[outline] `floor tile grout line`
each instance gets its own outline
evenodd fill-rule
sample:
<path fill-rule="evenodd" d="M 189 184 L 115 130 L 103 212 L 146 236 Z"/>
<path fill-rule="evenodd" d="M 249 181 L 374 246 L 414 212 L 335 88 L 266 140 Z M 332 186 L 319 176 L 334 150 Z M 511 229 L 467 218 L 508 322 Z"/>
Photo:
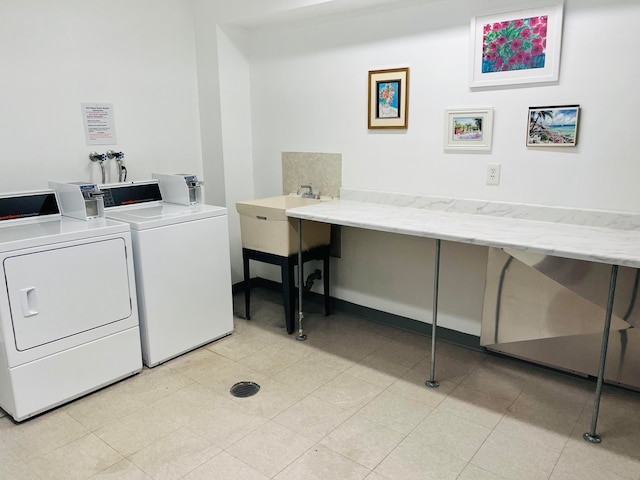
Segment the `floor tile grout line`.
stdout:
<path fill-rule="evenodd" d="M 274 476 L 268 477 L 268 476 L 251 465 L 250 465 L 243 460 L 234 455 L 230 452 L 225 449 L 221 450 L 238 461 L 255 471 L 269 478 L 273 478 L 282 472 L 277 472 Z"/>
<path fill-rule="evenodd" d="M 377 398 L 389 389 L 390 385 L 383 390 L 374 397 L 364 404 L 355 412 L 349 417 L 343 421 L 340 425 L 337 426 L 323 437 L 323 438 L 319 440 L 317 444 L 318 444 L 334 431 L 350 419 L 357 415 L 364 407 L 370 403 L 376 398 Z M 374 350 L 362 359 L 354 364 L 354 365 L 361 364 L 364 359 L 374 354 L 376 350 Z M 307 395 L 307 396 L 311 395 L 321 387 L 317 387 L 317 388 L 308 394 Z M 355 378 L 359 378 L 349 374 L 345 371 L 341 373 L 346 373 L 346 374 Z M 304 397 L 296 403 L 298 403 L 307 398 L 306 396 Z M 306 356 L 300 359 L 301 360 L 308 357 L 311 354 L 307 354 Z M 417 362 L 414 366 L 414 367 L 419 364 L 422 360 L 421 358 L 421 360 Z M 272 420 L 277 423 L 279 423 L 275 419 L 277 416 L 270 420 Z M 408 437 L 407 433 L 402 435 L 404 435 L 403 439 Z M 359 379 L 361 380 L 371 384 L 372 383 L 365 381 L 367 380 Z M 394 381 L 394 384 L 397 380 L 398 381 L 400 377 Z M 330 382 L 330 380 L 326 382 L 325 383 L 325 384 L 329 382 Z M 376 386 L 380 385 L 376 385 L 372 384 L 372 385 Z M 389 343 L 388 341 L 385 345 Z M 242 438 L 246 438 L 246 436 Z"/>
<path fill-rule="evenodd" d="M 423 422 L 433 413 L 436 407 L 427 407 L 431 409 L 424 419 L 416 425 L 407 433 L 401 433 L 404 435 L 403 439 L 399 441 L 397 445 L 381 459 L 371 471 L 373 472 L 400 446 L 416 429 Z M 392 387 L 390 385 L 378 395 L 381 395 Z M 450 391 L 443 399 L 439 404 L 451 394 Z M 425 385 L 424 388 L 426 389 L 430 388 Z M 377 423 L 374 419 L 373 422 Z"/>
<path fill-rule="evenodd" d="M 255 353 L 257 353 L 263 350 L 272 344 L 266 344 L 257 350 L 249 353 L 243 357 L 237 359 L 235 358 L 228 357 L 222 353 L 219 352 L 205 347 L 205 348 L 213 353 L 214 353 L 235 362 L 237 362 Z M 238 335 L 236 334 L 238 333 L 234 332 L 232 334 L 227 337 L 224 338 L 223 341 L 229 339 L 234 338 L 233 335 Z"/>
<path fill-rule="evenodd" d="M 494 433 L 496 428 L 500 422 L 504 417 L 504 412 L 499 421 L 492 427 L 490 432 L 481 444 L 476 450 L 473 456 L 469 459 L 468 464 L 472 464 L 473 459 L 475 458 L 491 436 Z M 522 393 L 522 390 L 517 397 L 511 402 L 510 406 L 513 406 Z M 509 407 L 504 411 L 508 411 Z M 490 472 L 493 473 L 498 474 L 494 472 Z M 482 467 L 477 467 L 480 468 Z"/>
<path fill-rule="evenodd" d="M 345 419 L 328 432 L 303 454 L 299 458 L 314 448 L 318 446 L 324 446 L 322 442 L 334 432 L 344 425 L 347 422 L 356 416 L 364 408 L 385 392 L 387 391 L 390 386 L 387 387 L 367 402 L 362 405 L 358 409 Z M 374 471 L 375 467 L 373 469 L 364 465 L 363 465 L 356 461 L 347 457 L 341 453 L 334 450 L 330 447 L 326 446 L 324 447 L 329 449 L 333 452 L 340 455 L 345 458 L 369 470 L 369 474 Z M 401 434 L 405 437 L 397 444 L 399 445 L 403 440 L 407 438 L 408 434 Z M 389 428 L 384 425 L 380 424 L 374 420 L 369 420 L 379 425 L 384 427 Z M 319 387 L 311 393 L 307 396 L 310 396 L 321 387 Z M 296 461 L 297 459 L 285 468 L 285 469 Z M 392 452 L 390 452 L 383 458 L 385 458 Z M 378 462 L 377 466 L 382 462 Z M 283 469 L 278 474 L 285 470 Z M 345 371 L 341 373 L 346 373 Z M 398 446 L 396 445 L 394 449 Z"/>

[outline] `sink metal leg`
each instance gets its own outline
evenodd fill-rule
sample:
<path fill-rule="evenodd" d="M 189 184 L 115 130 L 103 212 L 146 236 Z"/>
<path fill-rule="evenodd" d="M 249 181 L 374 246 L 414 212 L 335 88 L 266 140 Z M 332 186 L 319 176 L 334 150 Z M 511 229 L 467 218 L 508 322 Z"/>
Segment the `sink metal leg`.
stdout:
<path fill-rule="evenodd" d="M 440 268 L 440 256 L 441 240 L 436 238 L 435 243 L 434 272 L 434 286 L 433 299 L 432 322 L 432 341 L 431 348 L 430 371 L 429 380 L 425 381 L 425 385 L 431 388 L 436 388 L 440 385 L 435 379 L 436 344 L 437 319 L 438 307 L 439 270 Z"/>
<path fill-rule="evenodd" d="M 245 319 L 250 321 L 250 297 L 251 293 L 250 272 L 250 268 L 249 264 L 250 260 L 248 254 L 244 248 L 243 250 L 243 261 L 244 283 L 245 311 Z"/>
<path fill-rule="evenodd" d="M 584 433 L 583 437 L 587 442 L 598 444 L 602 442 L 601 438 L 596 432 L 597 423 L 604 376 L 607 351 L 611 322 L 617 277 L 618 265 L 612 265 L 609 292 L 605 318 L 602 342 L 600 361 L 599 365 L 594 405 L 592 417 L 591 427 L 589 432 Z"/>
<path fill-rule="evenodd" d="M 331 315 L 330 298 L 330 263 L 328 247 L 327 248 L 327 253 L 323 257 L 323 264 L 324 270 L 323 274 L 324 290 L 324 300 L 325 316 Z"/>
<path fill-rule="evenodd" d="M 283 257 L 283 262 L 281 266 L 281 273 L 283 289 L 283 300 L 285 316 L 285 322 L 287 333 L 290 334 L 294 333 L 296 327 L 296 323 L 295 319 L 296 311 L 295 307 L 296 301 L 294 265 L 295 262 L 290 257 Z"/>
<path fill-rule="evenodd" d="M 302 299 L 304 287 L 304 281 L 302 253 L 302 219 L 298 219 L 298 283 L 299 317 L 298 322 L 299 328 L 299 332 L 295 339 L 299 341 L 303 341 L 307 339 L 307 337 L 303 332 L 303 303 Z"/>

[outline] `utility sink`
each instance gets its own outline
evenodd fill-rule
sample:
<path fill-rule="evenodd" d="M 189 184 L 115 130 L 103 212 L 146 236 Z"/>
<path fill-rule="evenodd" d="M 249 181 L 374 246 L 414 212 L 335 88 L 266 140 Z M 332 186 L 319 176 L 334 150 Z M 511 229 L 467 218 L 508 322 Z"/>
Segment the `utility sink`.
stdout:
<path fill-rule="evenodd" d="M 282 256 L 288 256 L 298 252 L 297 219 L 288 218 L 285 213 L 286 209 L 310 205 L 332 199 L 319 199 L 302 197 L 295 195 L 282 195 L 284 196 L 271 197 L 236 203 L 236 208 L 240 216 L 242 247 Z M 325 223 L 303 220 L 303 234 L 302 243 L 303 251 L 330 243 L 330 225 Z"/>

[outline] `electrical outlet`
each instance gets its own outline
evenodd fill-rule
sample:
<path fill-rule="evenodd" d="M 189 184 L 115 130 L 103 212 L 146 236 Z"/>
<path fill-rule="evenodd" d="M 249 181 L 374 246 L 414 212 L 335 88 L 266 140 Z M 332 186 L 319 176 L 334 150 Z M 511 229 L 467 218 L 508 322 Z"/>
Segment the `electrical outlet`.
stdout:
<path fill-rule="evenodd" d="M 489 163 L 487 166 L 486 185 L 494 185 L 496 186 L 500 184 L 500 164 L 496 163 Z"/>

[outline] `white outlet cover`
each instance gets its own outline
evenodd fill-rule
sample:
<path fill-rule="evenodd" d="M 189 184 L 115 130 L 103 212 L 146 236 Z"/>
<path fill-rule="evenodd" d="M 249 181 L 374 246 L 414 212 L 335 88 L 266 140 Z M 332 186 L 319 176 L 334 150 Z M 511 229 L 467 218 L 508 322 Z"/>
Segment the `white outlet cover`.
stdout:
<path fill-rule="evenodd" d="M 487 166 L 486 180 L 486 184 L 496 186 L 500 184 L 500 164 L 496 163 L 489 163 Z"/>

